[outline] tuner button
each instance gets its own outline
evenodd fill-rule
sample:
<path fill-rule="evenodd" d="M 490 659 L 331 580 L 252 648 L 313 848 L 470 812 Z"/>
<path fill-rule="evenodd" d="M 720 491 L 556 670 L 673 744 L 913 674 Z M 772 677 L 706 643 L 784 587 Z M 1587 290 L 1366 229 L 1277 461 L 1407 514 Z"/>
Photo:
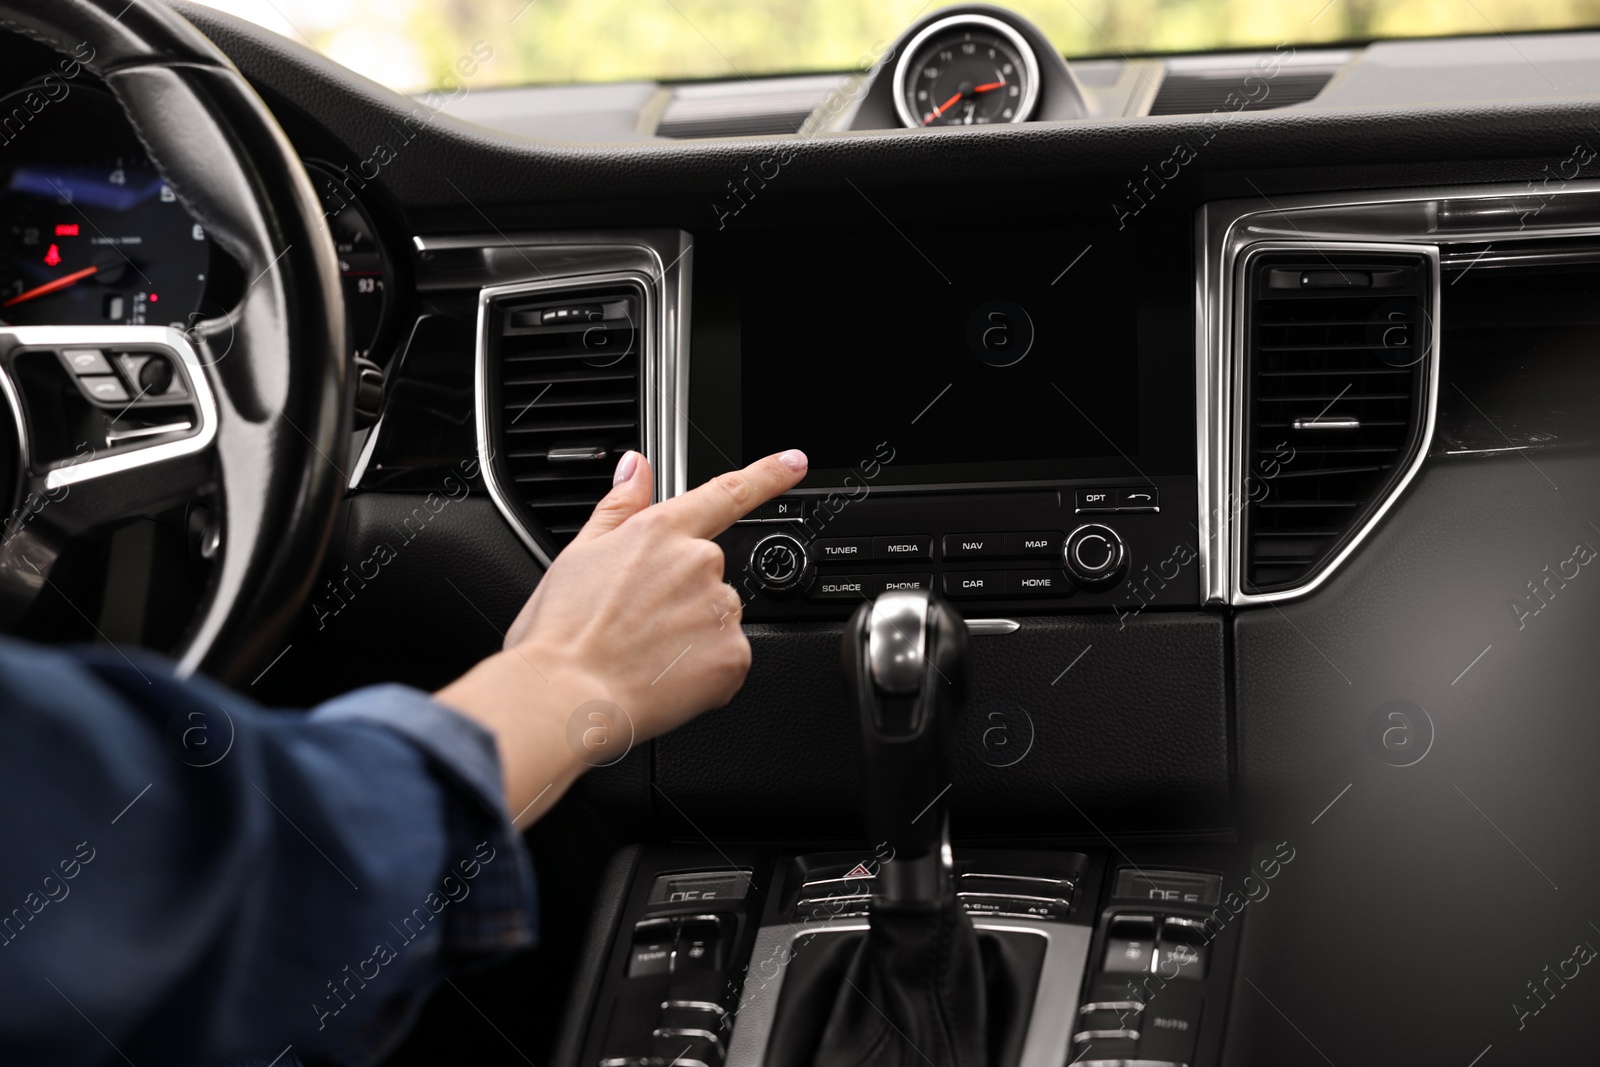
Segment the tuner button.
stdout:
<path fill-rule="evenodd" d="M 779 596 L 802 591 L 811 582 L 813 567 L 806 547 L 797 537 L 777 532 L 760 539 L 751 552 L 748 569 L 766 593 Z"/>
<path fill-rule="evenodd" d="M 1114 530 L 1102 524 L 1087 524 L 1077 528 L 1067 537 L 1063 549 L 1063 566 L 1080 587 L 1089 590 L 1102 590 L 1110 588 L 1121 580 L 1127 569 L 1128 553 L 1124 542 Z"/>

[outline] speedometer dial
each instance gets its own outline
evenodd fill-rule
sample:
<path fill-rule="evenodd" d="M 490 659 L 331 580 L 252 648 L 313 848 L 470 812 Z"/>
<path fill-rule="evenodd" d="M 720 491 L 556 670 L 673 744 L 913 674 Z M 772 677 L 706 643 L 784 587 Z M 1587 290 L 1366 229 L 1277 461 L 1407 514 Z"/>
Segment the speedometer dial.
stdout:
<path fill-rule="evenodd" d="M 896 69 L 896 105 L 901 122 L 909 127 L 1025 122 L 1032 114 L 1038 98 L 1039 70 L 1036 55 L 1021 34 L 1001 20 L 981 15 L 959 15 L 933 23 L 917 34 L 907 46 Z"/>
<path fill-rule="evenodd" d="M 0 320 L 13 324 L 102 324 L 190 326 L 189 317 L 199 306 L 205 289 L 210 243 L 139 146 L 119 106 L 108 94 L 78 86 L 70 96 L 52 104 L 10 148 L 14 159 L 0 188 Z M 0 101 L 0 114 L 11 115 L 15 94 Z"/>

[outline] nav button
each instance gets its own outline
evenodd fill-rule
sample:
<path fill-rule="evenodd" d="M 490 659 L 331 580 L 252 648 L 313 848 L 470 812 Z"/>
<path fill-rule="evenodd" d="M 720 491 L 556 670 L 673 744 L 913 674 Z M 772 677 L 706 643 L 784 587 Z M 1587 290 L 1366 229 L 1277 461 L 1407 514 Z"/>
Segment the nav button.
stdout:
<path fill-rule="evenodd" d="M 1002 534 L 978 533 L 974 534 L 948 534 L 943 537 L 943 554 L 946 559 L 981 558 L 1000 557 L 1004 551 L 1004 538 Z"/>

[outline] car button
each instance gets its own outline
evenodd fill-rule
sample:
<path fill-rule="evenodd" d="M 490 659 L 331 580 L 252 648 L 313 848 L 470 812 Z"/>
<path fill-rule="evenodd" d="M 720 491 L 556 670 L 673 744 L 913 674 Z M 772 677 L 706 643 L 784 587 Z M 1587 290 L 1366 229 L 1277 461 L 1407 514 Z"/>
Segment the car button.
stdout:
<path fill-rule="evenodd" d="M 1001 556 L 1004 550 L 1004 535 L 989 533 L 978 533 L 974 534 L 946 534 L 943 539 L 943 554 L 946 559 L 991 558 Z"/>
<path fill-rule="evenodd" d="M 944 591 L 947 596 L 961 598 L 1004 595 L 1006 591 L 1006 571 L 951 571 L 944 574 Z"/>

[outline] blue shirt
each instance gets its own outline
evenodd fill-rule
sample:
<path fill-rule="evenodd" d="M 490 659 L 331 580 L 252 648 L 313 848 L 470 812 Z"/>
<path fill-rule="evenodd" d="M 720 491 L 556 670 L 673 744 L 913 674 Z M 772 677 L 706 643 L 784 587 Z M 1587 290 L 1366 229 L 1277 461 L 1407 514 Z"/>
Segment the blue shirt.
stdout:
<path fill-rule="evenodd" d="M 533 944 L 536 899 L 530 858 L 504 810 L 497 753 L 489 733 L 420 692 L 395 685 L 359 690 L 308 712 L 266 710 L 204 679 L 180 679 L 158 658 L 109 648 L 60 649 L 0 642 L 0 1064 L 168 1064 L 292 1062 L 307 1055 L 355 1065 L 376 1061 L 393 1048 L 430 990 L 449 970 Z"/>

